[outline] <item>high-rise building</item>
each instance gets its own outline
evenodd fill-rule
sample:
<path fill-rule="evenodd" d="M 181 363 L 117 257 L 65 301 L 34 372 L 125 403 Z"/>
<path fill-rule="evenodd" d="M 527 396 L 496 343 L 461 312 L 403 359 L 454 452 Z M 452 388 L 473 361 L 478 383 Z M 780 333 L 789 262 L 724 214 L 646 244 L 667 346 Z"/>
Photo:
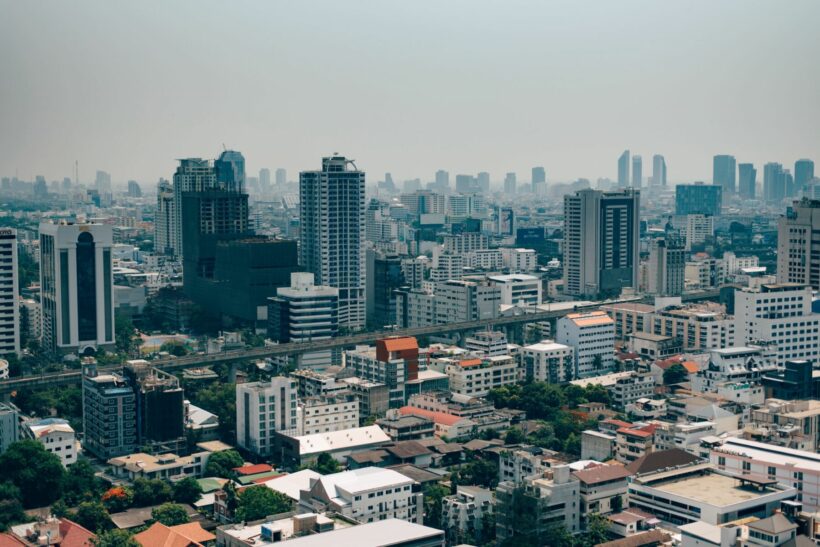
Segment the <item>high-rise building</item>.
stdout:
<path fill-rule="evenodd" d="M 154 221 L 155 236 L 154 247 L 156 253 L 166 255 L 174 255 L 175 253 L 173 245 L 175 224 L 174 217 L 176 210 L 174 200 L 174 191 L 172 186 L 166 179 L 160 179 L 157 188 L 157 204 Z"/>
<path fill-rule="evenodd" d="M 538 196 L 542 196 L 546 194 L 546 178 L 545 167 L 532 167 L 532 193 Z"/>
<path fill-rule="evenodd" d="M 507 196 L 511 196 L 515 195 L 516 191 L 517 181 L 515 172 L 510 172 L 506 174 L 504 182 L 504 192 Z"/>
<path fill-rule="evenodd" d="M 613 371 L 614 363 L 615 323 L 602 309 L 584 313 L 575 313 L 559 318 L 556 324 L 556 342 L 575 349 L 575 378 L 582 378 L 604 374 Z"/>
<path fill-rule="evenodd" d="M 259 172 L 259 176 L 258 176 L 260 187 L 264 192 L 269 192 L 271 188 L 271 174 L 269 168 L 262 168 Z"/>
<path fill-rule="evenodd" d="M 793 206 L 788 209 L 786 215 L 779 219 L 778 226 L 777 277 L 779 283 L 797 283 L 803 285 L 810 285 L 816 290 L 820 290 L 820 202 L 813 200 L 803 199 L 794 202 Z"/>
<path fill-rule="evenodd" d="M 796 161 L 794 171 L 794 181 L 795 191 L 793 195 L 797 196 L 802 195 L 802 193 L 807 184 L 814 178 L 814 161 L 807 159 L 801 159 Z"/>
<path fill-rule="evenodd" d="M 479 190 L 486 193 L 490 191 L 490 176 L 488 172 L 479 172 L 476 178 Z"/>
<path fill-rule="evenodd" d="M 100 194 L 107 193 L 111 193 L 111 175 L 104 171 L 97 171 L 95 179 L 95 188 Z"/>
<path fill-rule="evenodd" d="M 631 183 L 632 187 L 636 189 L 640 189 L 642 185 L 642 157 L 639 155 L 632 155 L 632 176 Z"/>
<path fill-rule="evenodd" d="M 738 187 L 739 193 L 742 198 L 754 199 L 756 195 L 756 178 L 757 172 L 752 163 L 742 163 L 738 165 Z"/>
<path fill-rule="evenodd" d="M 618 163 L 618 187 L 623 189 L 630 186 L 630 150 L 626 150 L 619 156 Z"/>
<path fill-rule="evenodd" d="M 456 175 L 456 192 L 464 194 L 468 194 L 478 192 L 479 190 L 477 179 L 471 175 L 461 174 Z"/>
<path fill-rule="evenodd" d="M 0 401 L 0 455 L 13 443 L 19 440 L 20 436 L 20 411 L 14 404 Z"/>
<path fill-rule="evenodd" d="M 218 159 L 214 161 L 214 168 L 218 187 L 225 190 L 237 192 L 243 192 L 245 181 L 245 161 L 243 156 L 240 152 L 232 150 L 225 150 Z"/>
<path fill-rule="evenodd" d="M 43 348 L 54 355 L 93 355 L 102 350 L 114 349 L 115 337 L 112 262 L 113 231 L 111 225 L 93 224 L 58 224 L 42 223 L 39 228 L 41 261 L 40 276 L 41 287 Z"/>
<path fill-rule="evenodd" d="M 664 296 L 673 296 L 682 295 L 684 288 L 686 258 L 684 248 L 671 240 L 657 239 L 651 243 L 648 267 L 648 293 Z"/>
<path fill-rule="evenodd" d="M 99 374 L 96 365 L 86 365 L 83 369 L 82 393 L 83 397 L 83 448 L 104 461 L 111 458 L 135 452 L 138 448 L 137 417 L 137 396 L 127 379 L 121 375 L 113 373 L 107 374 Z"/>
<path fill-rule="evenodd" d="M 339 290 L 332 287 L 314 285 L 314 274 L 305 272 L 293 272 L 291 276 L 290 286 L 277 288 L 277 295 L 268 299 L 268 337 L 277 343 L 302 342 L 311 342 L 330 339 L 337 335 L 339 326 L 338 313 Z M 339 363 L 339 350 L 326 349 L 294 356 L 296 368 L 309 368 L 321 371 L 334 364 Z"/>
<path fill-rule="evenodd" d="M 173 213 L 171 217 L 171 226 L 170 246 L 173 256 L 183 259 L 182 194 L 190 192 L 201 192 L 214 189 L 216 185 L 216 173 L 210 161 L 198 158 L 180 159 L 180 163 L 173 177 Z"/>
<path fill-rule="evenodd" d="M 370 249 L 367 252 L 367 323 L 370 328 L 380 330 L 394 324 L 396 315 L 396 296 L 393 292 L 405 285 L 403 262 L 403 258 L 395 254 L 389 254 Z"/>
<path fill-rule="evenodd" d="M 736 173 L 736 161 L 733 155 L 717 155 L 713 157 L 713 184 L 721 186 L 726 193 L 735 193 Z"/>
<path fill-rule="evenodd" d="M 786 196 L 786 174 L 781 163 L 769 162 L 764 167 L 764 197 L 766 201 L 773 202 L 781 202 Z"/>
<path fill-rule="evenodd" d="M 313 273 L 317 284 L 339 288 L 339 326 L 355 331 L 364 328 L 366 319 L 365 296 L 365 173 L 357 169 L 353 161 L 340 156 L 322 158 L 322 170 L 300 172 L 300 264 L 303 269 Z"/>
<path fill-rule="evenodd" d="M 151 447 L 151 453 L 171 452 L 176 454 L 185 449 L 186 442 L 185 425 L 184 395 L 179 379 L 175 376 L 156 368 L 147 361 L 141 360 L 127 361 L 123 369 L 123 375 L 127 380 L 135 396 L 136 426 L 139 447 Z"/>
<path fill-rule="evenodd" d="M 129 197 L 136 198 L 142 197 L 142 191 L 140 186 L 138 182 L 133 180 L 129 180 L 127 184 L 127 193 Z"/>
<path fill-rule="evenodd" d="M 640 192 L 635 190 L 607 193 L 586 189 L 564 197 L 564 292 L 570 295 L 618 294 L 625 287 L 637 287 L 639 264 L 639 224 Z"/>
<path fill-rule="evenodd" d="M 699 182 L 694 184 L 681 184 L 676 186 L 676 215 L 705 214 L 703 215 L 718 216 L 721 214 L 723 189 L 720 185 L 707 185 Z"/>
<path fill-rule="evenodd" d="M 296 434 L 297 426 L 297 392 L 296 381 L 290 378 L 280 376 L 272 378 L 269 382 L 257 382 L 236 384 L 236 429 L 238 446 L 258 456 L 268 456 L 272 454 L 275 446 L 275 432 Z"/>
<path fill-rule="evenodd" d="M 17 236 L 16 230 L 9 228 L 0 228 L 0 354 L 20 354 L 20 314 L 18 302 L 19 283 L 18 276 L 18 259 Z"/>
<path fill-rule="evenodd" d="M 436 190 L 443 192 L 449 192 L 449 172 L 442 170 L 438 170 L 435 174 L 435 184 Z"/>
<path fill-rule="evenodd" d="M 653 164 L 652 185 L 661 186 L 665 187 L 667 183 L 667 169 L 664 156 L 657 154 L 653 156 Z"/>
<path fill-rule="evenodd" d="M 277 186 L 281 188 L 282 186 L 286 185 L 287 181 L 287 171 L 283 168 L 278 168 L 275 172 L 275 182 Z"/>

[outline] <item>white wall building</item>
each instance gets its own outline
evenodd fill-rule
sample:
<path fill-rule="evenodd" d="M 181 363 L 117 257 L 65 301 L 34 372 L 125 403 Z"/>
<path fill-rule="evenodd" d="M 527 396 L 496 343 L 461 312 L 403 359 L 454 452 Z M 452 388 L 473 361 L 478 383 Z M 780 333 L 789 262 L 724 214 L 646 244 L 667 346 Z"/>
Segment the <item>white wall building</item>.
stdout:
<path fill-rule="evenodd" d="M 541 278 L 535 276 L 524 274 L 511 274 L 507 275 L 492 276 L 488 277 L 489 281 L 500 289 L 501 299 L 500 304 L 505 305 L 534 306 L 542 304 Z"/>
<path fill-rule="evenodd" d="M 536 270 L 538 266 L 537 259 L 537 254 L 534 249 L 518 248 L 502 248 L 501 250 L 504 260 L 504 267 L 508 269 L 511 273 L 526 273 Z"/>
<path fill-rule="evenodd" d="M 517 363 L 515 359 L 508 355 L 497 356 L 459 360 L 449 359 L 442 359 L 430 364 L 431 368 L 438 369 L 449 376 L 449 388 L 451 392 L 474 397 L 485 397 L 491 389 L 516 383 L 518 379 Z"/>
<path fill-rule="evenodd" d="M 556 342 L 575 348 L 575 378 L 584 378 L 611 372 L 614 367 L 614 343 L 615 339 L 614 322 L 605 311 L 594 311 L 583 313 L 573 313 L 560 318 L 557 322 Z"/>
<path fill-rule="evenodd" d="M 524 378 L 538 381 L 558 384 L 567 382 L 575 377 L 575 352 L 573 348 L 549 340 L 545 340 L 541 342 L 521 348 L 522 374 Z"/>
<path fill-rule="evenodd" d="M 351 397 L 338 397 L 329 397 L 331 398 L 317 397 L 308 398 L 298 402 L 297 413 L 297 435 L 309 435 L 355 428 L 359 426 L 359 402 Z"/>
<path fill-rule="evenodd" d="M 238 446 L 260 456 L 270 456 L 275 446 L 275 432 L 297 433 L 297 393 L 296 380 L 280 376 L 272 378 L 269 382 L 259 382 L 236 384 L 236 416 L 237 442 Z"/>
<path fill-rule="evenodd" d="M 25 437 L 35 440 L 41 443 L 47 451 L 58 457 L 65 468 L 77 461 L 77 443 L 74 429 L 69 424 L 66 420 L 54 418 L 45 418 L 47 419 L 34 420 L 24 423 L 22 430 Z"/>
<path fill-rule="evenodd" d="M 16 230 L 9 228 L 0 228 L 0 354 L 20 354 L 20 312 L 18 304 L 18 255 Z"/>

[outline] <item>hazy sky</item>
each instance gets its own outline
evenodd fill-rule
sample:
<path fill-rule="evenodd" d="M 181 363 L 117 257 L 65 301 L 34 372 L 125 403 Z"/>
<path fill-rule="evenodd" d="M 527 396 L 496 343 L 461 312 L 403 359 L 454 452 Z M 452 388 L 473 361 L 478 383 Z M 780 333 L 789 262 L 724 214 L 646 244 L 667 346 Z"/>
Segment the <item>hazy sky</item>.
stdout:
<path fill-rule="evenodd" d="M 670 180 L 711 179 L 711 155 L 731 152 L 741 161 L 792 163 L 801 156 L 820 160 L 820 2 L 816 0 L 595 1 L 340 1 L 30 1 L 0 0 L 0 174 L 30 179 L 39 173 L 51 180 L 71 175 L 75 158 L 79 160 L 81 180 L 89 181 L 96 169 L 108 170 L 116 182 L 134 178 L 148 184 L 173 173 L 176 157 L 215 157 L 224 145 L 244 152 L 250 174 L 262 167 L 286 167 L 292 180 L 298 170 L 317 168 L 321 156 L 336 152 L 355 158 L 373 182 L 389 169 L 397 181 L 418 177 L 431 181 L 436 168 L 459 172 L 489 171 L 495 181 L 512 169 L 525 181 L 533 165 L 545 165 L 549 181 L 616 175 L 616 158 L 625 147 L 644 156 L 644 175 L 649 175 L 653 152 L 666 155 Z"/>

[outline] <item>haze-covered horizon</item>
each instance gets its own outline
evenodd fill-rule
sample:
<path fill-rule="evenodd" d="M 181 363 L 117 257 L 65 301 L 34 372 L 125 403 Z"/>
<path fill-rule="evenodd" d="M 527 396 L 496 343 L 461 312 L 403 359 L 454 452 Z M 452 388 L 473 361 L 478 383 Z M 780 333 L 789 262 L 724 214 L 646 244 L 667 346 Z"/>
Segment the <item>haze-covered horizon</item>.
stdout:
<path fill-rule="evenodd" d="M 4 2 L 0 31 L 0 175 L 53 180 L 73 175 L 74 160 L 79 161 L 81 181 L 91 182 L 97 169 L 109 172 L 117 183 L 131 178 L 147 184 L 172 175 L 178 157 L 216 157 L 224 145 L 245 154 L 249 176 L 262 167 L 287 169 L 291 181 L 299 170 L 317 169 L 321 157 L 335 152 L 354 158 L 373 183 L 390 170 L 396 182 L 417 177 L 428 182 L 440 167 L 454 174 L 486 171 L 498 182 L 510 170 L 527 182 L 531 166 L 544 165 L 549 181 L 616 176 L 616 160 L 624 148 L 642 156 L 644 176 L 650 175 L 652 154 L 665 155 L 670 182 L 711 180 L 712 155 L 726 153 L 759 166 L 774 160 L 791 169 L 798 158 L 820 159 L 820 75 L 814 66 L 820 49 L 820 3 L 810 0 L 772 3 L 753 0 L 700 1 L 677 4 L 632 0 L 620 2 L 461 1 L 400 3 L 391 1 L 219 3 L 211 1 L 117 3 Z"/>

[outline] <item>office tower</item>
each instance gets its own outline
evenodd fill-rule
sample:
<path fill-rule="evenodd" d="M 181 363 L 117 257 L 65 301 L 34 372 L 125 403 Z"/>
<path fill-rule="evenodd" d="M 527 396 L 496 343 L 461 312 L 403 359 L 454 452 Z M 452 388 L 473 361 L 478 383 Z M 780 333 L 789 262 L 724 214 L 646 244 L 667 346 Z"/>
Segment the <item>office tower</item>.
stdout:
<path fill-rule="evenodd" d="M 18 255 L 16 230 L 11 228 L 0 228 L 0 354 L 20 354 L 20 315 L 18 301 L 19 284 L 18 275 Z"/>
<path fill-rule="evenodd" d="M 278 287 L 276 296 L 268 298 L 268 337 L 277 343 L 302 342 L 312 342 L 333 338 L 338 334 L 339 322 L 339 290 L 332 287 L 314 285 L 314 274 L 305 272 L 293 272 L 291 276 L 290 287 Z M 295 368 L 309 368 L 321 371 L 338 362 L 339 351 L 335 350 L 320 350 L 296 356 Z"/>
<path fill-rule="evenodd" d="M 515 218 L 514 209 L 511 207 L 496 207 L 496 234 L 504 236 L 512 236 L 515 232 Z"/>
<path fill-rule="evenodd" d="M 271 189 L 271 174 L 269 168 L 260 169 L 258 178 L 260 187 L 263 192 L 269 192 Z"/>
<path fill-rule="evenodd" d="M 365 327 L 365 256 L 364 252 L 365 230 L 365 173 L 357 169 L 353 161 L 340 156 L 323 158 L 321 171 L 308 171 L 300 173 L 300 266 L 306 270 L 313 273 L 317 284 L 339 288 L 339 324 L 342 329 L 359 330 Z"/>
<path fill-rule="evenodd" d="M 83 448 L 105 462 L 111 458 L 136 452 L 139 446 L 137 431 L 136 395 L 126 378 L 118 374 L 99 374 L 96 365 L 85 365 L 83 369 L 82 390 L 83 412 Z"/>
<path fill-rule="evenodd" d="M 802 193 L 807 184 L 814 178 L 814 161 L 807 159 L 801 159 L 795 162 L 794 175 L 795 195 L 802 195 Z"/>
<path fill-rule="evenodd" d="M 410 193 L 421 190 L 421 180 L 418 178 L 415 179 L 405 180 L 402 187 L 404 193 Z"/>
<path fill-rule="evenodd" d="M 764 167 L 764 200 L 771 202 L 779 202 L 783 200 L 786 194 L 786 174 L 781 163 L 769 162 Z"/>
<path fill-rule="evenodd" d="M 221 188 L 229 191 L 242 192 L 245 184 L 245 161 L 243 156 L 240 152 L 231 150 L 225 150 L 214 163 L 217 185 Z"/>
<path fill-rule="evenodd" d="M 168 255 L 174 255 L 173 241 L 174 219 L 176 212 L 174 201 L 174 190 L 170 183 L 164 179 L 160 179 L 157 188 L 157 203 L 154 221 L 155 238 L 154 243 L 154 249 L 157 254 Z"/>
<path fill-rule="evenodd" d="M 111 175 L 104 171 L 97 171 L 95 179 L 95 188 L 100 194 L 105 193 L 111 193 Z"/>
<path fill-rule="evenodd" d="M 820 202 L 806 199 L 794 202 L 792 207 L 788 208 L 785 216 L 780 217 L 778 224 L 777 279 L 779 283 L 795 283 L 803 285 L 810 285 L 816 290 L 820 290 Z"/>
<path fill-rule="evenodd" d="M 127 361 L 123 369 L 123 374 L 135 396 L 137 440 L 139 447 L 150 447 L 152 453 L 178 453 L 186 448 L 184 394 L 177 377 L 156 368 L 147 361 L 141 360 Z"/>
<path fill-rule="evenodd" d="M 479 172 L 477 176 L 477 182 L 479 190 L 480 191 L 485 193 L 489 192 L 490 188 L 490 177 L 489 173 L 485 172 Z"/>
<path fill-rule="evenodd" d="M 795 197 L 795 185 L 794 178 L 791 173 L 789 169 L 784 169 L 783 177 L 784 183 L 783 185 L 785 190 L 785 197 Z"/>
<path fill-rule="evenodd" d="M 667 170 L 664 156 L 657 154 L 653 156 L 653 168 L 652 183 L 653 185 L 665 187 L 667 183 Z"/>
<path fill-rule="evenodd" d="M 630 150 L 626 150 L 619 156 L 618 163 L 618 187 L 622 189 L 630 187 Z"/>
<path fill-rule="evenodd" d="M 296 380 L 278 375 L 267 382 L 257 382 L 236 384 L 236 428 L 238 446 L 258 456 L 269 456 L 273 454 L 277 432 L 296 434 L 297 422 L 297 395 Z"/>
<path fill-rule="evenodd" d="M 198 192 L 210 190 L 216 187 L 216 174 L 213 166 L 210 161 L 197 158 L 179 159 L 180 164 L 173 177 L 173 213 L 171 217 L 171 232 L 170 243 L 171 253 L 175 258 L 183 259 L 182 200 L 182 194 L 189 192 Z"/>
<path fill-rule="evenodd" d="M 56 356 L 74 355 L 78 356 L 93 355 L 102 350 L 113 349 L 115 341 L 112 260 L 113 231 L 111 225 L 93 224 L 56 224 L 42 223 L 39 228 L 41 261 L 40 276 L 41 289 L 43 349 Z"/>
<path fill-rule="evenodd" d="M 445 192 L 449 191 L 449 172 L 442 170 L 438 170 L 435 174 L 435 185 L 437 190 L 440 191 Z"/>
<path fill-rule="evenodd" d="M 281 188 L 282 186 L 286 185 L 287 181 L 287 171 L 283 168 L 278 168 L 275 172 L 275 182 L 277 186 Z"/>
<path fill-rule="evenodd" d="M 402 272 L 404 283 L 407 287 L 414 288 L 419 288 L 422 286 L 425 264 L 423 260 L 418 258 L 404 258 L 401 262 Z"/>
<path fill-rule="evenodd" d="M 516 195 L 516 188 L 517 184 L 516 175 L 514 172 L 506 173 L 504 184 L 504 192 L 508 197 Z"/>
<path fill-rule="evenodd" d="M 720 185 L 707 185 L 699 182 L 694 184 L 681 184 L 676 186 L 676 215 L 704 214 L 705 215 L 718 216 L 721 214 L 723 189 Z"/>
<path fill-rule="evenodd" d="M 134 198 L 138 198 L 142 197 L 142 191 L 140 186 L 137 182 L 133 180 L 129 180 L 127 184 L 127 196 Z"/>
<path fill-rule="evenodd" d="M 566 294 L 578 296 L 584 295 L 619 294 L 624 287 L 637 287 L 639 264 L 639 224 L 640 192 L 635 190 L 607 193 L 586 189 L 564 197 L 564 290 Z"/>
<path fill-rule="evenodd" d="M 414 216 L 425 214 L 446 214 L 446 199 L 444 195 L 432 192 L 429 190 L 420 190 L 410 194 L 402 194 L 398 200 L 405 206 L 408 213 Z"/>
<path fill-rule="evenodd" d="M 651 243 L 648 267 L 648 293 L 663 296 L 677 296 L 682 294 L 684 289 L 685 267 L 686 256 L 684 248 L 675 242 L 664 239 L 656 239 Z"/>
<path fill-rule="evenodd" d="M 546 175 L 544 167 L 532 167 L 532 193 L 538 196 L 544 196 L 546 193 Z"/>
<path fill-rule="evenodd" d="M 20 436 L 20 430 L 19 426 L 20 420 L 20 411 L 14 404 L 0 401 L 0 455 L 13 443 L 19 440 Z"/>
<path fill-rule="evenodd" d="M 640 189 L 642 185 L 642 157 L 639 155 L 634 155 L 632 158 L 632 180 L 631 178 L 632 187 L 636 189 Z"/>
<path fill-rule="evenodd" d="M 738 187 L 739 193 L 742 198 L 754 199 L 756 194 L 756 170 L 752 163 L 742 163 L 738 165 L 739 178 L 738 176 Z"/>
<path fill-rule="evenodd" d="M 34 190 L 34 197 L 39 200 L 44 200 L 48 198 L 48 186 L 44 177 L 42 176 L 37 176 L 35 182 L 33 190 Z"/>
<path fill-rule="evenodd" d="M 480 191 L 477 180 L 474 176 L 461 174 L 456 176 L 456 192 L 464 194 L 468 194 L 473 193 Z"/>
<path fill-rule="evenodd" d="M 684 217 L 685 250 L 690 251 L 696 246 L 704 243 L 710 240 L 714 237 L 714 217 L 709 215 L 699 214 L 689 214 Z"/>
<path fill-rule="evenodd" d="M 717 155 L 713 157 L 713 184 L 721 186 L 724 192 L 731 193 L 735 193 L 736 171 L 736 161 L 733 155 Z"/>
<path fill-rule="evenodd" d="M 367 323 L 369 328 L 380 330 L 394 324 L 396 315 L 396 296 L 393 291 L 405 286 L 404 271 L 402 266 L 403 260 L 400 256 L 369 249 L 367 253 Z"/>

